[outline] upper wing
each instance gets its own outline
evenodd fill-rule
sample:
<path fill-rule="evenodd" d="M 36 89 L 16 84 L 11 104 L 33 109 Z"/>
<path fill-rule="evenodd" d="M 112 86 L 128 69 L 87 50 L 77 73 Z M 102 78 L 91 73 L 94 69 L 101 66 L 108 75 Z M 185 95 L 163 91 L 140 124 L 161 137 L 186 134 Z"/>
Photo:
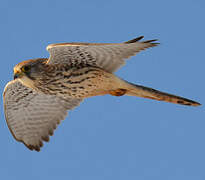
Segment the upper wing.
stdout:
<path fill-rule="evenodd" d="M 43 141 L 49 141 L 49 135 L 53 135 L 54 130 L 60 122 L 62 120 L 66 117 L 67 113 L 67 109 L 71 109 L 78 105 L 83 99 L 68 99 L 66 100 L 56 96 L 47 95 L 43 94 L 39 94 L 31 89 L 22 85 L 19 81 L 16 80 L 9 82 L 5 88 L 3 97 L 4 101 L 4 108 L 6 120 L 9 128 L 12 134 L 16 140 L 24 143 L 30 150 L 34 150 L 39 151 L 41 146 L 43 145 Z"/>
<path fill-rule="evenodd" d="M 150 47 L 156 46 L 156 45 L 160 43 L 154 43 L 155 40 L 144 41 L 138 42 L 144 37 L 142 36 L 139 37 L 134 39 L 123 43 L 66 43 L 52 44 L 47 46 L 47 50 L 49 51 L 50 55 L 50 57 L 48 63 L 52 64 L 55 63 L 64 63 L 72 65 L 85 64 L 86 64 L 99 67 L 109 72 L 113 72 L 117 70 L 119 67 L 125 63 L 124 60 L 129 57 L 134 55 L 140 51 Z"/>

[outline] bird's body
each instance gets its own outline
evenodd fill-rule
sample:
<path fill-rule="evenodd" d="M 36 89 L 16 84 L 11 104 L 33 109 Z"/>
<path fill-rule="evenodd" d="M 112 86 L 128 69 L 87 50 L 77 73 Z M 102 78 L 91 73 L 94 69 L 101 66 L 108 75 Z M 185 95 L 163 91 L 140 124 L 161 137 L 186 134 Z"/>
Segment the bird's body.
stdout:
<path fill-rule="evenodd" d="M 46 64 L 47 59 L 36 59 L 35 62 L 36 64 L 40 64 L 41 67 L 39 73 L 42 76 L 35 76 L 35 79 L 28 76 L 24 76 L 19 79 L 21 83 L 28 87 L 36 90 L 37 91 L 42 93 L 56 95 L 65 97 L 80 98 L 88 98 L 88 97 L 101 95 L 110 94 L 110 92 L 115 90 L 122 86 L 123 83 L 124 82 L 111 73 L 105 71 L 100 68 L 87 65 L 69 66 L 71 65 L 58 64 L 50 65 Z M 18 66 L 22 64 L 20 63 Z M 24 64 L 24 62 L 21 63 Z"/>
<path fill-rule="evenodd" d="M 27 76 L 23 76 L 19 79 L 21 83 L 28 87 L 33 89 L 41 93 L 60 96 L 66 98 L 66 97 L 79 98 L 86 98 L 94 96 L 104 95 L 109 94 L 115 96 L 129 95 L 143 97 L 152 99 L 161 100 L 174 103 L 188 105 L 198 105 L 195 102 L 181 97 L 161 92 L 154 89 L 132 84 L 119 78 L 112 73 L 107 72 L 101 68 L 88 65 L 84 64 L 79 64 L 73 66 L 69 64 L 48 64 L 48 59 L 43 59 L 39 58 L 41 59 L 37 59 L 20 63 L 15 67 L 14 71 L 17 72 L 19 66 L 22 67 L 26 64 L 33 63 L 38 67 L 38 75 L 34 77 L 29 75 Z"/>
<path fill-rule="evenodd" d="M 201 104 L 194 101 L 184 98 L 166 93 L 150 88 L 130 83 L 114 75 L 113 72 L 124 64 L 124 59 L 146 48 L 156 46 L 155 40 L 138 42 L 142 37 L 123 43 L 115 44 L 105 44 L 73 43 L 65 43 L 50 45 L 47 48 L 51 55 L 49 59 L 42 58 L 24 61 L 16 65 L 14 69 L 14 80 L 7 84 L 4 93 L 4 105 L 6 118 L 9 128 L 16 139 L 22 142 L 30 149 L 39 151 L 43 141 L 49 141 L 49 135 L 52 135 L 53 131 L 60 122 L 65 117 L 67 110 L 71 109 L 78 105 L 85 98 L 101 95 L 109 94 L 113 96 L 118 96 L 127 95 L 147 98 L 179 104 L 196 106 Z"/>

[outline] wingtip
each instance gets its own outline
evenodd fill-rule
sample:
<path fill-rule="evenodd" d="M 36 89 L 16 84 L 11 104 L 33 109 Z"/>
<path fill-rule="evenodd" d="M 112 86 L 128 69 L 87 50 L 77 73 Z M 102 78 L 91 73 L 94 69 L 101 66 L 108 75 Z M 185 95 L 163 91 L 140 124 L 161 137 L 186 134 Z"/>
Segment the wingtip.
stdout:
<path fill-rule="evenodd" d="M 139 41 L 144 38 L 144 36 L 140 36 L 136 38 L 125 42 L 123 43 L 127 44 L 134 43 Z"/>
<path fill-rule="evenodd" d="M 157 39 L 153 39 L 151 40 L 143 41 L 143 43 L 151 43 L 159 40 Z"/>
<path fill-rule="evenodd" d="M 159 42 L 155 42 L 159 40 L 158 39 L 151 39 L 153 40 L 141 41 L 143 43 L 148 43 L 152 45 L 152 46 L 156 46 L 160 44 Z M 144 38 L 144 36 L 140 36 L 136 38 L 128 41 L 124 42 L 126 44 L 135 43 L 139 41 Z"/>
<path fill-rule="evenodd" d="M 154 39 L 152 40 L 142 41 L 142 43 L 148 44 L 152 45 L 150 46 L 152 47 L 156 46 L 160 44 L 159 42 L 155 42 L 159 40 L 158 39 Z"/>
<path fill-rule="evenodd" d="M 32 151 L 34 150 L 38 152 L 40 152 L 40 148 L 43 146 L 33 145 L 27 145 L 25 144 L 28 149 Z"/>

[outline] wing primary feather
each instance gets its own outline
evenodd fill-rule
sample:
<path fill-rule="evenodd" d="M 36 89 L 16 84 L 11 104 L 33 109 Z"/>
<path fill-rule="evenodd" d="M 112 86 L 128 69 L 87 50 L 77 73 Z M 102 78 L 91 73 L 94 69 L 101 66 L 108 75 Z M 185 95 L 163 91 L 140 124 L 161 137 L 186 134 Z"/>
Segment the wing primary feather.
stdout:
<path fill-rule="evenodd" d="M 125 42 L 123 43 L 127 44 L 134 43 L 139 41 L 144 38 L 144 36 L 140 36 L 136 38 Z"/>
<path fill-rule="evenodd" d="M 109 72 L 114 72 L 126 63 L 125 59 L 135 55 L 139 52 L 148 48 L 157 46 L 159 44 L 156 39 L 144 41 L 139 41 L 144 38 L 144 36 L 140 36 L 136 38 L 122 43 L 68 43 L 54 44 L 48 45 L 47 50 L 49 51 L 50 55 L 49 59 L 48 64 L 62 64 L 60 63 L 71 65 L 75 65 L 84 64 L 99 67 Z"/>
<path fill-rule="evenodd" d="M 154 39 L 152 40 L 142 41 L 142 43 L 149 43 L 155 42 L 156 45 L 157 44 L 161 44 L 157 42 L 157 43 L 154 41 L 158 41 L 158 39 Z"/>

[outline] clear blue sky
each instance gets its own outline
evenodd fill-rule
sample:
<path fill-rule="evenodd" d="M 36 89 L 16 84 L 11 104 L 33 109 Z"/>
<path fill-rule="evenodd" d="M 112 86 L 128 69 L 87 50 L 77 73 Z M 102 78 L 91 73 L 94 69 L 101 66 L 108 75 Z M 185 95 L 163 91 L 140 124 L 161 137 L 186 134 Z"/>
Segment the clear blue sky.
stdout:
<path fill-rule="evenodd" d="M 109 96 L 89 98 L 76 109 L 69 113 L 69 117 L 60 125 L 49 143 L 45 143 L 40 153 L 30 151 L 22 144 L 15 141 L 8 129 L 4 118 L 3 105 L 1 100 L 1 112 L 0 135 L 1 146 L 0 161 L 0 178 L 6 180 L 54 180 L 58 179 L 65 180 L 137 180 L 205 180 L 205 115 L 204 106 L 198 107 L 188 107 L 132 97 L 122 97 L 118 98 Z M 157 47 L 142 52 L 128 61 L 126 65 L 115 74 L 129 81 L 155 88 L 196 100 L 205 105 L 205 93 L 204 77 L 205 57 L 204 53 L 205 31 L 204 19 L 205 15 L 205 2 L 201 0 L 159 0 L 149 1 L 125 0 L 33 0 L 2 0 L 0 8 L 0 35 L 1 63 L 0 70 L 1 82 L 1 94 L 6 83 L 12 79 L 12 69 L 14 65 L 23 60 L 40 57 L 48 57 L 48 53 L 45 49 L 49 43 L 78 41 L 89 42 L 122 42 L 143 35 L 147 40 L 158 38 L 161 44 Z"/>

